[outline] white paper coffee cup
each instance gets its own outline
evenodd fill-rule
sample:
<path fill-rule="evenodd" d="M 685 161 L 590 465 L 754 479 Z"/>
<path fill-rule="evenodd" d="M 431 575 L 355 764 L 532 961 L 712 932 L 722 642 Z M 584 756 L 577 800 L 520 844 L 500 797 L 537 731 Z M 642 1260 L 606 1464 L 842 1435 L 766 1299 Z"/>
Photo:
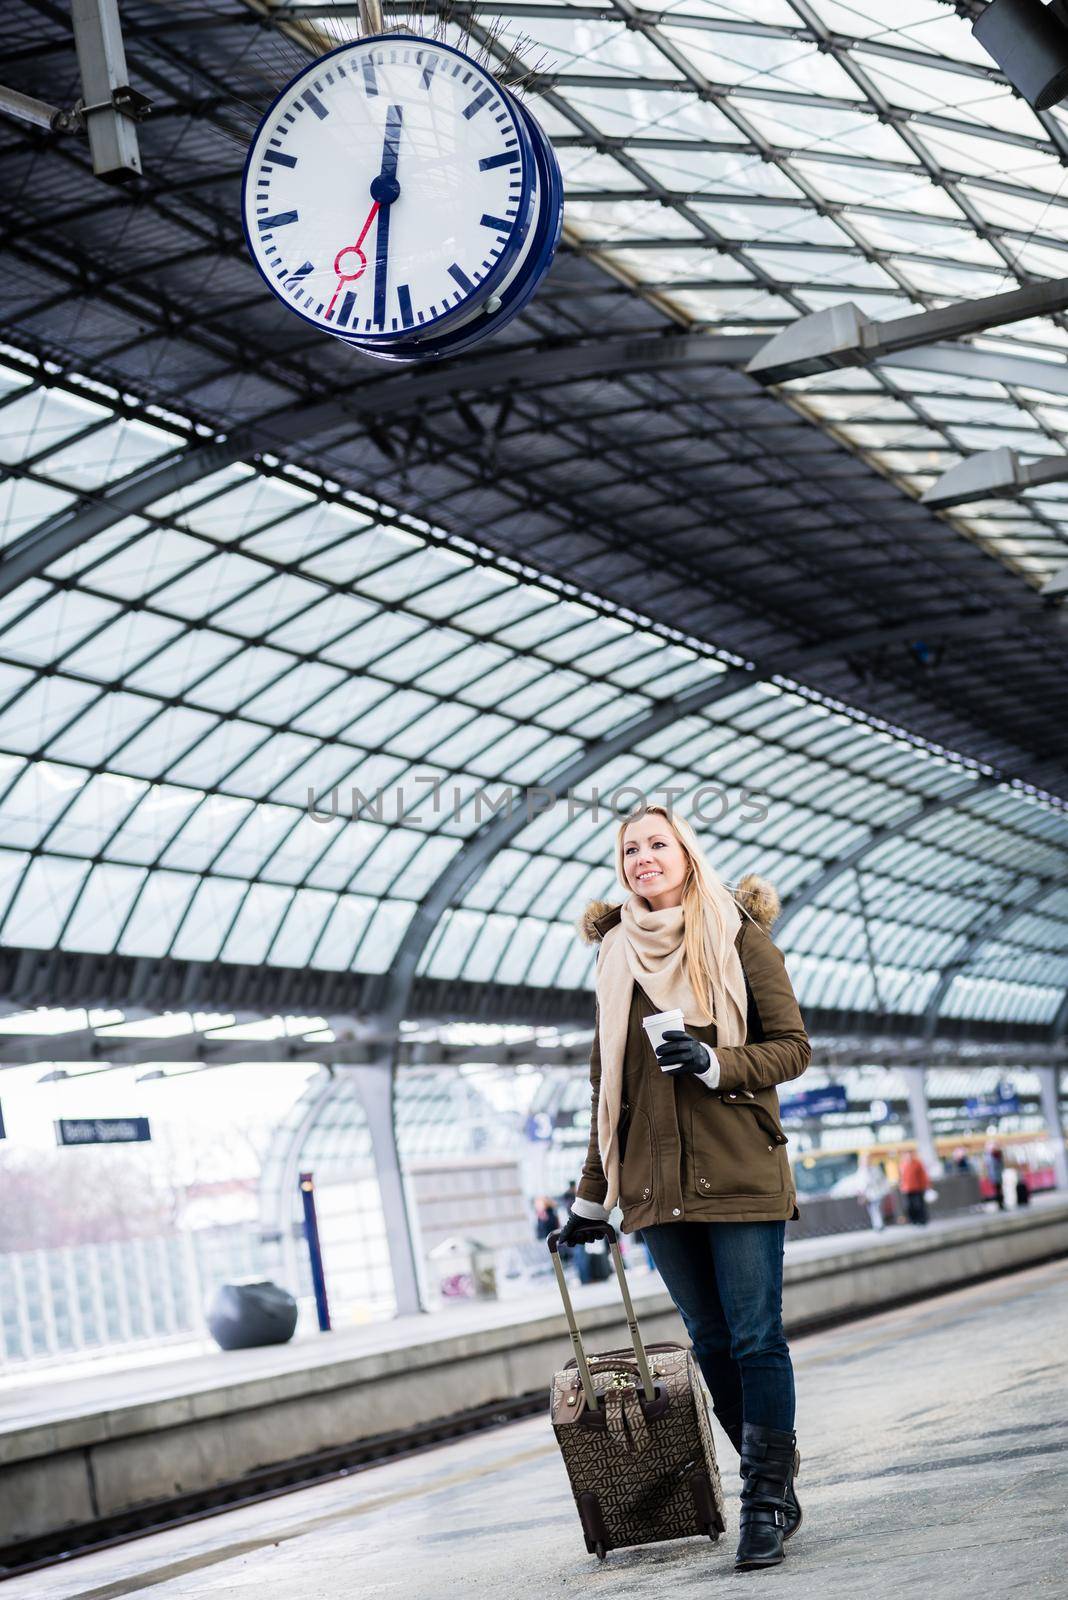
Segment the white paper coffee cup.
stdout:
<path fill-rule="evenodd" d="M 643 1024 L 654 1053 L 662 1041 L 665 1032 L 671 1030 L 683 1030 L 685 1026 L 682 1009 L 674 1009 L 651 1015 L 643 1019 Z"/>

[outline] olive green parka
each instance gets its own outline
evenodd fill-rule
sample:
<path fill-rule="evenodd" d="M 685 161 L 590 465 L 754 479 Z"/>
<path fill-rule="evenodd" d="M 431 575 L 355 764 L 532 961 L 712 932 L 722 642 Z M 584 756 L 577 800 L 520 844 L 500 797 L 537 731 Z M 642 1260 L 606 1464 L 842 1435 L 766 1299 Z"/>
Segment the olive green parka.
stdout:
<path fill-rule="evenodd" d="M 745 1221 L 790 1219 L 799 1216 L 775 1085 L 800 1077 L 810 1061 L 811 1047 L 782 955 L 768 934 L 780 907 L 776 890 L 765 880 L 748 873 L 734 893 L 743 915 L 736 941 L 746 981 L 748 1009 L 746 1043 L 731 1047 L 717 1046 L 715 1025 L 687 1025 L 687 1032 L 714 1047 L 720 1066 L 720 1082 L 712 1091 L 693 1074 L 664 1074 L 641 1024 L 658 1009 L 635 980 L 625 1050 L 619 1125 L 621 1230 L 627 1234 L 645 1226 L 676 1221 Z M 608 1189 L 598 1147 L 597 1114 L 600 1083 L 599 1010 L 595 1003 L 595 1031 L 590 1063 L 592 1132 L 577 1192 L 578 1198 L 603 1206 Z M 592 900 L 577 925 L 586 943 L 598 943 L 621 918 L 621 905 Z"/>

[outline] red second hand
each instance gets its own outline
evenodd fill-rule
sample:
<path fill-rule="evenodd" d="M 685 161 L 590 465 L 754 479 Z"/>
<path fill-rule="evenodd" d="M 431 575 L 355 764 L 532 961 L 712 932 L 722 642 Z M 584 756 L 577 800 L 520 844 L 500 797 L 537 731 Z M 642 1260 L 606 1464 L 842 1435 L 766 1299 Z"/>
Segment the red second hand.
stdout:
<path fill-rule="evenodd" d="M 344 284 L 358 279 L 366 269 L 367 265 L 366 257 L 361 247 L 366 236 L 380 208 L 380 202 L 375 201 L 370 210 L 360 233 L 354 245 L 347 245 L 340 250 L 335 258 L 334 269 L 338 276 L 338 283 L 326 311 L 327 319 L 331 315 L 335 304 Z M 344 273 L 340 265 L 342 257 L 352 252 L 360 257 L 360 265 L 355 273 Z"/>

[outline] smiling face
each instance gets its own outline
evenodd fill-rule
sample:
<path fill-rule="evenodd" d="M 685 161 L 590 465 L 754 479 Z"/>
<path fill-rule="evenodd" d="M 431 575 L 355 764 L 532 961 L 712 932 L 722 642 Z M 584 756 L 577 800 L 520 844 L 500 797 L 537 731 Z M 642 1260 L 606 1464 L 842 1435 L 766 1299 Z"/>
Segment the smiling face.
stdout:
<path fill-rule="evenodd" d="M 643 897 L 653 910 L 681 905 L 684 886 L 689 868 L 688 858 L 672 827 L 663 815 L 652 812 L 628 824 L 624 835 L 623 863 L 627 881 L 632 890 Z"/>

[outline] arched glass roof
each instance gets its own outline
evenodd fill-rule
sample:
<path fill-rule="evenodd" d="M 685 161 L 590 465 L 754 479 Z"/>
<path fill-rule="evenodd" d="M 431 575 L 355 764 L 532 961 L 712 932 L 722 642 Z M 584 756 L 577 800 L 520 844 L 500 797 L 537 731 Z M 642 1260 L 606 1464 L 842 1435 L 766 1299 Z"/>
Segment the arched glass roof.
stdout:
<path fill-rule="evenodd" d="M 1048 1024 L 1068 986 L 1068 839 L 1063 803 L 792 684 L 737 672 L 739 659 L 299 471 L 235 462 L 123 519 L 17 586 L 0 602 L 1 941 L 8 946 L 375 973 L 387 972 L 419 902 L 509 789 L 514 802 L 616 730 L 698 691 L 708 704 L 635 738 L 499 849 L 439 924 L 418 967 L 429 978 L 571 990 L 592 978 L 592 953 L 577 944 L 572 922 L 587 897 L 612 893 L 612 809 L 667 790 L 701 828 L 715 866 L 730 883 L 753 867 L 772 879 L 786 902 L 843 861 L 783 933 L 802 1004 L 830 1010 L 917 1013 L 933 1000 L 944 1015 Z M 164 458 L 190 435 L 177 416 L 132 421 L 121 398 L 11 361 L 0 425 L 7 439 L 11 492 L 50 497 L 52 510 L 110 473 Z"/>
<path fill-rule="evenodd" d="M 586 897 L 612 893 L 612 818 L 580 803 L 627 786 L 691 810 L 695 788 L 718 786 L 701 823 L 712 859 L 729 882 L 753 868 L 773 879 L 787 905 L 781 936 L 803 1004 L 815 1012 L 1064 1027 L 1068 981 L 1062 616 L 1034 593 L 1068 558 L 1063 484 L 935 517 L 915 497 L 965 454 L 1006 445 L 1026 459 L 1064 453 L 1068 423 L 1064 315 L 1044 316 L 763 391 L 737 358 L 675 370 L 657 349 L 681 329 L 751 344 L 807 313 L 849 300 L 877 320 L 1067 275 L 1068 121 L 1062 109 L 1036 115 L 1011 91 L 970 34 L 976 6 L 900 0 L 889 17 L 870 0 L 682 0 L 667 9 L 621 0 L 514 0 L 486 11 L 450 3 L 447 36 L 531 69 L 524 93 L 552 136 L 567 178 L 566 242 L 544 290 L 493 350 L 511 361 L 403 393 L 262 296 L 241 244 L 236 201 L 247 121 L 301 62 L 294 17 L 310 50 L 354 32 L 355 5 L 256 8 L 179 0 L 164 38 L 155 4 L 125 0 L 122 19 L 132 82 L 154 99 L 140 132 L 147 176 L 134 197 L 90 178 L 83 144 L 6 122 L 0 157 L 9 214 L 0 313 L 0 555 L 29 565 L 0 589 L 0 941 L 11 949 L 385 975 L 421 902 L 477 838 L 498 799 L 590 759 L 575 794 L 532 816 L 464 880 L 419 956 L 418 973 L 439 981 L 567 991 L 591 981 L 592 959 L 571 926 Z M 27 92 L 73 102 L 78 80 L 67 20 L 42 0 L 19 0 L 10 28 L 10 82 Z M 311 404 L 327 408 L 320 435 L 265 456 L 263 417 Z M 120 485 L 171 462 L 183 467 L 170 487 L 104 527 Z M 99 512 L 103 530 L 47 555 L 58 520 Z M 650 365 L 597 367 L 590 351 L 635 339 Z M 211 455 L 244 428 L 251 444 Z"/>

